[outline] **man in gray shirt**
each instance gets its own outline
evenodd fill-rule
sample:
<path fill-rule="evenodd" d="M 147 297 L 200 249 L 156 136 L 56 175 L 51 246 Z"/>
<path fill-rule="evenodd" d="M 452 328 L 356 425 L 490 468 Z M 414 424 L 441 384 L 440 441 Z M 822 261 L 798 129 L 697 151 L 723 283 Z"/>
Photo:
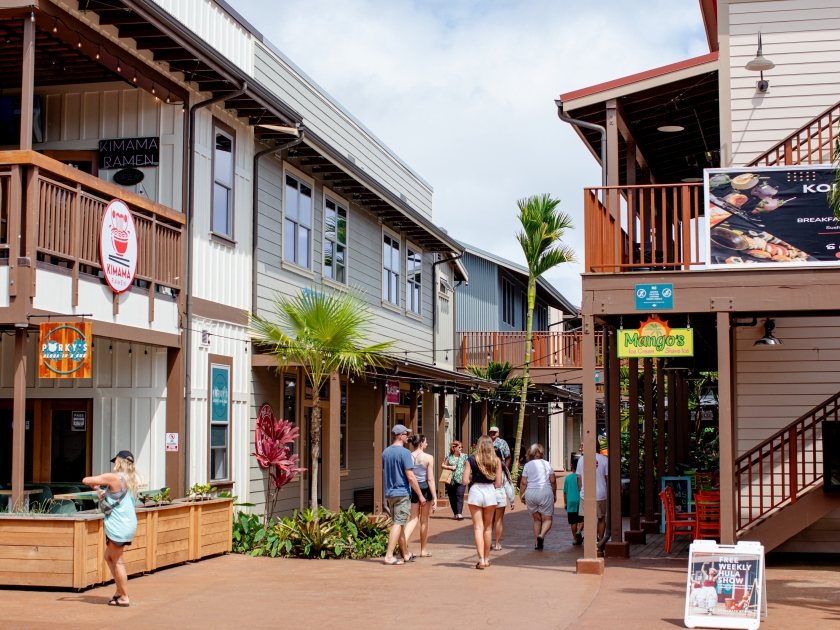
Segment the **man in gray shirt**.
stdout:
<path fill-rule="evenodd" d="M 412 487 L 419 498 L 421 507 L 426 503 L 413 472 L 414 464 L 409 451 L 405 446 L 410 430 L 402 424 L 396 424 L 392 430 L 394 442 L 382 454 L 385 496 L 388 503 L 393 523 L 391 527 L 386 555 L 384 561 L 385 565 L 396 565 L 413 561 L 416 556 L 412 554 L 408 557 L 404 529 L 410 517 L 410 498 Z M 402 559 L 396 559 L 393 554 L 398 543 L 400 548 Z"/>

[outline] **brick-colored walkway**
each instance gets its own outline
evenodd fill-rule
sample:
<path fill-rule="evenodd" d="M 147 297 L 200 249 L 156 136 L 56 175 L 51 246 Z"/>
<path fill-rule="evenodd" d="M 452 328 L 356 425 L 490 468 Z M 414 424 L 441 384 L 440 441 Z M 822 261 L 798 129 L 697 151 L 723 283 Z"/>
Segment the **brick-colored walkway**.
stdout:
<path fill-rule="evenodd" d="M 111 585 L 81 592 L 0 589 L 0 628 L 80 628 L 91 629 L 170 628 L 272 628 L 307 625 L 316 628 L 386 627 L 427 628 L 555 628 L 640 629 L 682 627 L 686 559 L 649 559 L 611 560 L 603 577 L 574 574 L 575 559 L 583 552 L 572 546 L 564 511 L 558 511 L 556 527 L 549 534 L 544 552 L 534 551 L 528 513 L 521 506 L 507 516 L 502 551 L 495 554 L 487 571 L 474 570 L 475 556 L 469 523 L 450 520 L 451 511 L 442 508 L 432 522 L 431 557 L 403 566 L 385 567 L 377 561 L 318 561 L 254 558 L 230 555 L 164 570 L 129 581 L 133 607 L 115 610 L 104 605 L 114 589 Z M 840 627 L 840 568 L 832 566 L 769 568 L 770 619 L 761 628 Z"/>

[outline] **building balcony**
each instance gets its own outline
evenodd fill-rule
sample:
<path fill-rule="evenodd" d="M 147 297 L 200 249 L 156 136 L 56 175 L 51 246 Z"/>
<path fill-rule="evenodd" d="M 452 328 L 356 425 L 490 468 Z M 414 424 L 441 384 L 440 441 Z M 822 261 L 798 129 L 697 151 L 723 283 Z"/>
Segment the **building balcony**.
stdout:
<path fill-rule="evenodd" d="M 456 365 L 460 370 L 472 366 L 487 367 L 489 361 L 502 363 L 509 362 L 517 372 L 525 365 L 526 333 L 523 331 L 458 331 L 457 336 L 457 348 Z M 553 331 L 534 331 L 533 336 L 533 344 L 529 369 L 578 369 L 582 367 L 581 341 L 583 335 L 579 332 Z M 602 366 L 601 339 L 598 335 L 596 349 L 596 366 Z"/>

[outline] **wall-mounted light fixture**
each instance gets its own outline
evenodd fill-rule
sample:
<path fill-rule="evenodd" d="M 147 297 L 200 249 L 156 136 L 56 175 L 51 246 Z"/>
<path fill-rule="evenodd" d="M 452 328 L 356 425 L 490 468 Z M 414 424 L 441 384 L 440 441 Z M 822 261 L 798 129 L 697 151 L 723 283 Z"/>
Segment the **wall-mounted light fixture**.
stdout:
<path fill-rule="evenodd" d="M 756 57 L 745 65 L 745 69 L 749 71 L 760 72 L 760 79 L 757 84 L 757 90 L 762 93 L 766 93 L 769 88 L 769 81 L 764 80 L 763 72 L 774 68 L 775 64 L 763 56 L 761 32 L 758 32 L 758 47 Z"/>
<path fill-rule="evenodd" d="M 753 346 L 774 345 L 782 345 L 783 343 L 780 339 L 776 338 L 772 333 L 775 327 L 775 322 L 771 319 L 768 318 L 765 322 L 764 326 L 765 328 L 765 332 L 764 336 L 757 340 Z"/>

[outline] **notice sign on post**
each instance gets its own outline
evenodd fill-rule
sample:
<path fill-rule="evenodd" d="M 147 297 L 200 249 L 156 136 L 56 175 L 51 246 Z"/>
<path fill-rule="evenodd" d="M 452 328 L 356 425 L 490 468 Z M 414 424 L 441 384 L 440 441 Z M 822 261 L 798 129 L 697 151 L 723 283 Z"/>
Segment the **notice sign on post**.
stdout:
<path fill-rule="evenodd" d="M 166 433 L 165 444 L 165 452 L 178 452 L 178 443 L 179 433 Z"/>
<path fill-rule="evenodd" d="M 386 392 L 387 390 L 386 402 L 390 404 L 400 404 L 400 389 L 398 381 L 386 381 Z"/>
<path fill-rule="evenodd" d="M 38 378 L 91 378 L 91 358 L 92 326 L 90 322 L 78 322 L 74 323 L 40 323 L 40 340 L 38 356 Z"/>
<path fill-rule="evenodd" d="M 731 628 L 757 630 L 767 612 L 764 549 L 759 542 L 743 541 L 735 545 L 718 545 L 715 541 L 702 540 L 691 543 L 689 553 L 688 574 L 684 622 L 688 628 Z"/>
<path fill-rule="evenodd" d="M 656 315 L 643 322 L 638 329 L 619 330 L 617 340 L 619 358 L 681 357 L 693 356 L 693 329 L 669 328 L 667 321 L 661 320 Z"/>
<path fill-rule="evenodd" d="M 637 284 L 635 287 L 635 309 L 645 311 L 657 311 L 673 309 L 673 284 Z"/>

